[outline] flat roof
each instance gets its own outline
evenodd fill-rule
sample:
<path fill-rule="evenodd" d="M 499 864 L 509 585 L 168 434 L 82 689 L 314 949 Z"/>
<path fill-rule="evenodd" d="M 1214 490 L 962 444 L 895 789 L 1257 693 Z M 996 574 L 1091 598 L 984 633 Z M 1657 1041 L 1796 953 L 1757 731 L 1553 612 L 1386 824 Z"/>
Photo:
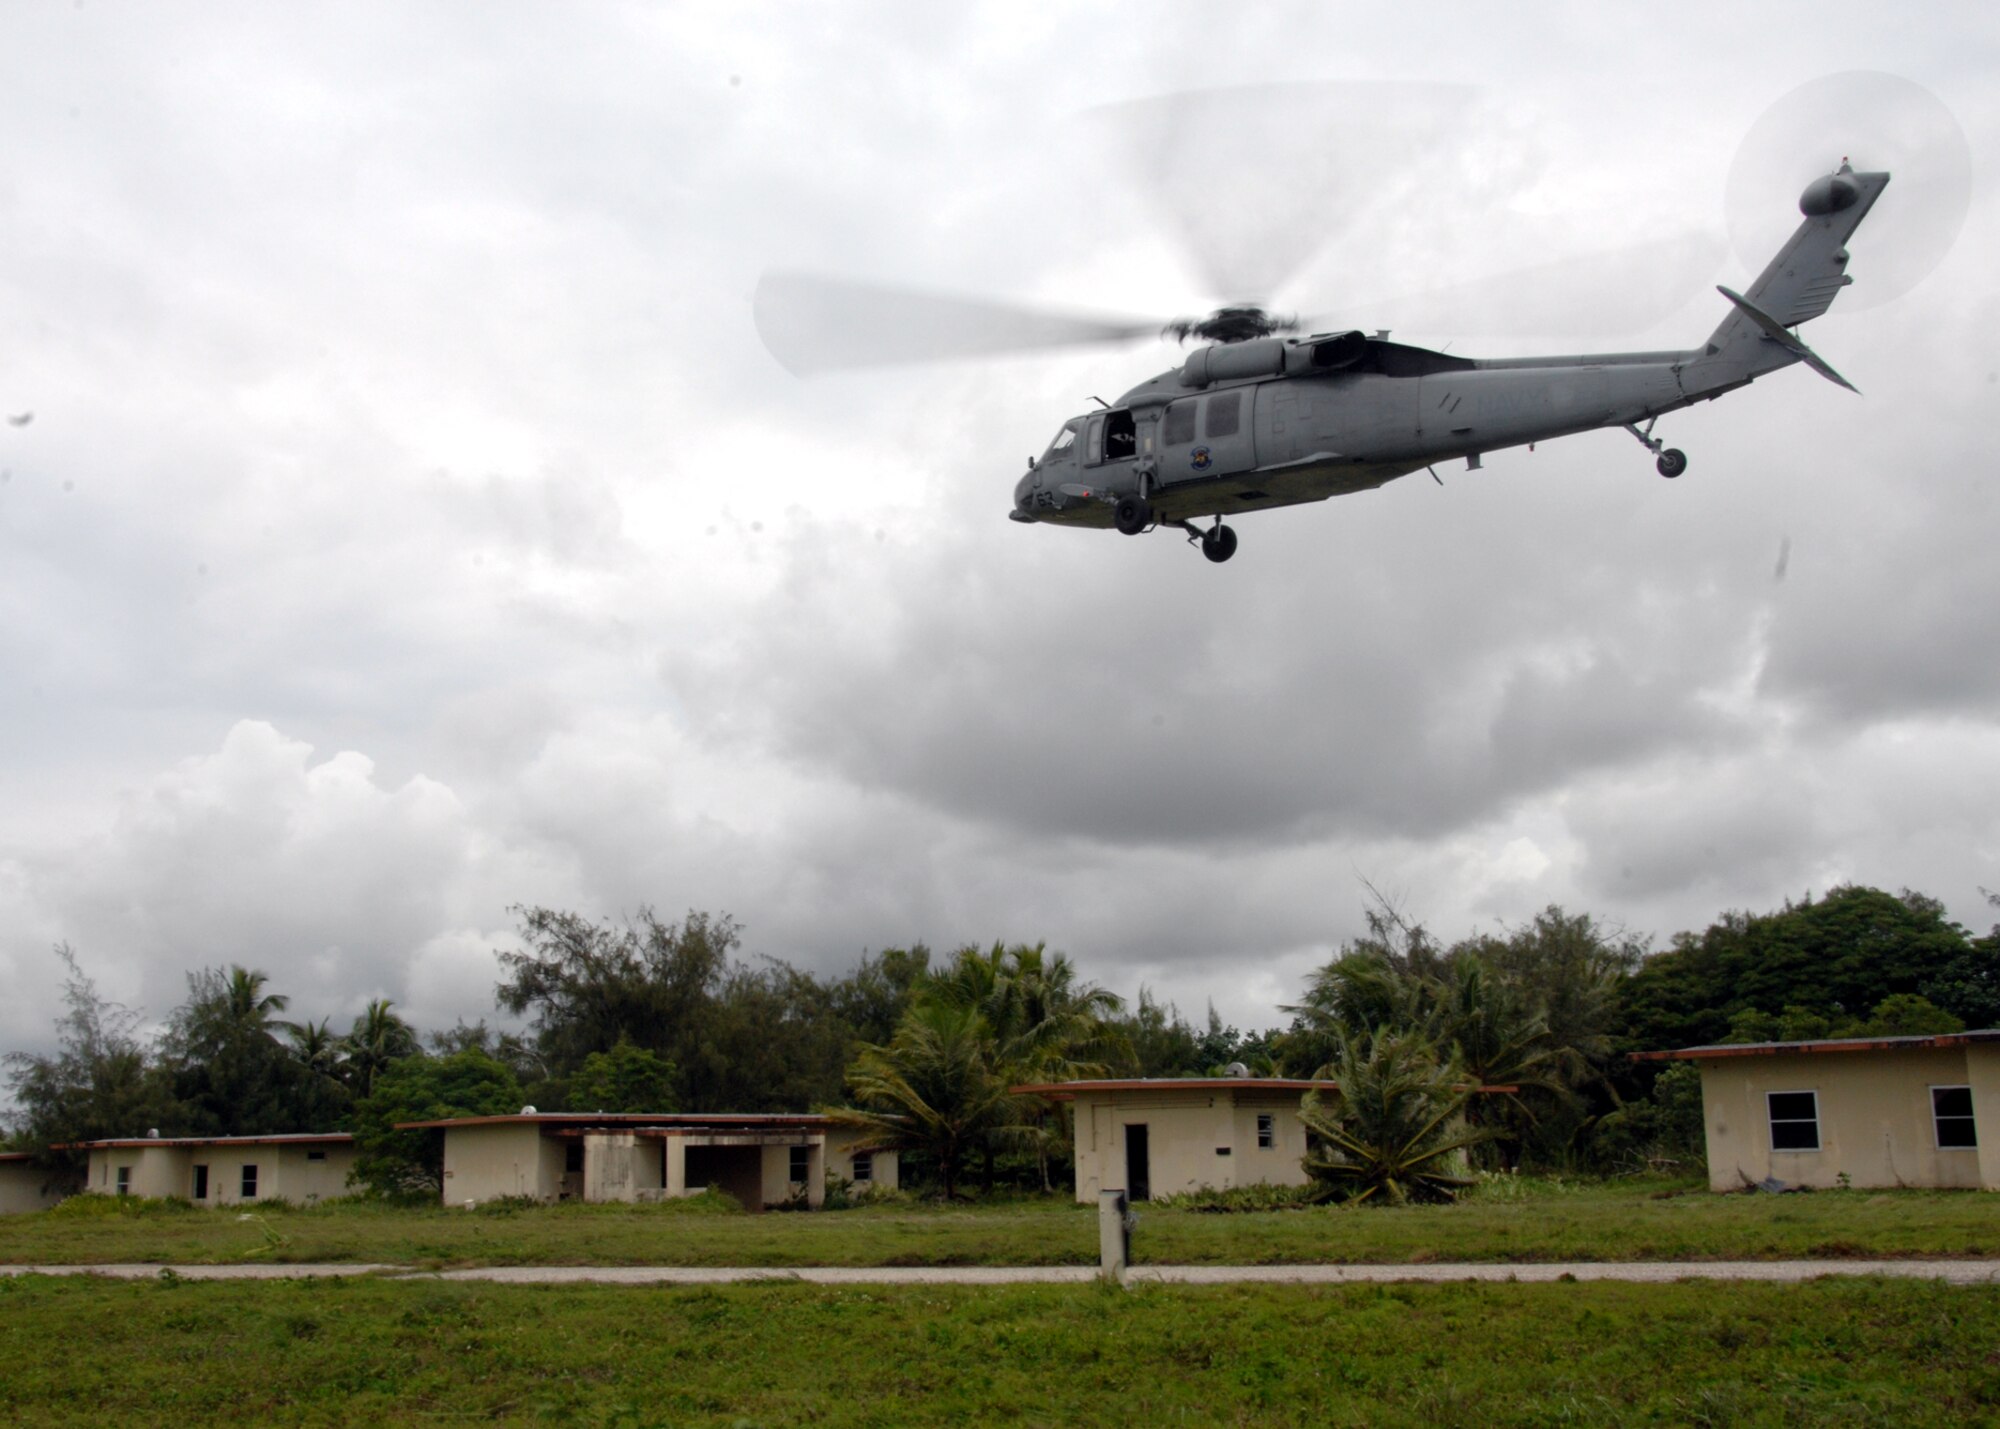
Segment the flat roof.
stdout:
<path fill-rule="evenodd" d="M 1630 1057 L 1635 1061 L 1702 1060 L 1744 1056 L 1765 1056 L 1783 1054 L 1829 1054 L 1897 1050 L 1943 1049 L 2000 1040 L 2000 1029 L 1981 1029 L 1955 1033 L 1893 1037 L 1826 1039 L 1803 1041 L 1711 1044 L 1675 1050 L 1634 1053 Z"/>
<path fill-rule="evenodd" d="M 1010 1088 L 1011 1093 L 1040 1095 L 1060 1100 L 1085 1092 L 1258 1090 L 1302 1093 L 1315 1089 L 1334 1090 L 1338 1084 L 1330 1080 L 1272 1078 L 1226 1078 L 1192 1078 L 1108 1079 L 1020 1085 Z"/>
<path fill-rule="evenodd" d="M 349 1133 L 289 1133 L 248 1136 L 177 1137 L 158 1137 L 122 1138 L 55 1144 L 51 1149 L 101 1149 L 164 1146 L 180 1147 L 285 1144 L 323 1144 L 352 1143 L 354 1137 Z"/>
<path fill-rule="evenodd" d="M 814 1114 L 754 1113 L 612 1113 L 535 1112 L 468 1117 L 458 1117 L 396 1123 L 396 1129 L 440 1129 L 495 1125 L 536 1125 L 555 1130 L 599 1128 L 623 1130 L 645 1128 L 709 1130 L 727 1127 L 761 1128 L 827 1128 L 836 1124 L 831 1117 Z"/>

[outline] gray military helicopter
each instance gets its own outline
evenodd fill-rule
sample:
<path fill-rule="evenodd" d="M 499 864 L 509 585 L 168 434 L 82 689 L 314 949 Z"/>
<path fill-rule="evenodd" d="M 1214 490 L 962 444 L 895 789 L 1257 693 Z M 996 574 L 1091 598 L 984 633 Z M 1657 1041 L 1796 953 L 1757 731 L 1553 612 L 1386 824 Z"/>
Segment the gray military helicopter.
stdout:
<path fill-rule="evenodd" d="M 1848 241 L 1889 183 L 1889 172 L 1856 172 L 1844 158 L 1837 170 L 1810 181 L 1798 200 L 1802 222 L 1745 292 L 1718 287 L 1730 307 L 1701 347 L 1683 350 L 1481 360 L 1391 341 L 1385 331 L 1307 330 L 1251 302 L 1170 324 L 1164 334 L 1202 343 L 1177 366 L 1066 422 L 1015 485 L 1012 521 L 1114 529 L 1131 536 L 1162 528 L 1179 531 L 1213 563 L 1231 559 L 1239 541 L 1224 517 L 1363 491 L 1455 459 L 1476 470 L 1487 453 L 1603 428 L 1625 428 L 1651 453 L 1662 477 L 1679 477 L 1688 457 L 1652 434 L 1659 418 L 1800 362 L 1851 392 L 1854 388 L 1796 335 L 1796 327 L 1824 313 L 1847 284 Z M 1092 319 L 779 271 L 761 279 L 753 314 L 768 349 L 795 372 L 1151 336 L 1158 324 Z M 1810 129 L 1834 113 L 1853 123 L 1860 98 L 1880 109 L 1928 104 L 1955 136 L 1949 114 L 1909 82 L 1859 72 L 1804 86 L 1772 111 L 1783 127 Z M 1963 175 L 1940 198 L 1963 214 Z M 1933 224 L 1948 248 L 1957 218 Z M 1917 196 L 1933 192 L 1920 162 Z"/>
<path fill-rule="evenodd" d="M 1702 347 L 1688 350 L 1480 360 L 1398 343 L 1357 330 L 1282 337 L 1286 324 L 1257 307 L 1227 307 L 1184 327 L 1187 336 L 1209 340 L 1180 365 L 1134 388 L 1103 410 L 1071 418 L 1016 485 L 1013 521 L 1113 528 L 1130 536 L 1161 526 L 1181 530 L 1214 563 L 1231 559 L 1238 538 L 1223 516 L 1351 494 L 1456 458 L 1477 470 L 1484 453 L 1602 428 L 1625 428 L 1654 455 L 1660 476 L 1677 478 L 1688 466 L 1686 455 L 1651 434 L 1659 416 L 1743 387 L 1763 375 L 1800 362 L 1849 391 L 1856 390 L 1790 330 L 1824 312 L 1847 283 L 1848 240 L 1890 180 L 1887 172 L 1855 172 L 1846 162 L 1808 186 L 1798 202 L 1805 219 L 1745 294 L 1718 287 L 1732 307 Z"/>

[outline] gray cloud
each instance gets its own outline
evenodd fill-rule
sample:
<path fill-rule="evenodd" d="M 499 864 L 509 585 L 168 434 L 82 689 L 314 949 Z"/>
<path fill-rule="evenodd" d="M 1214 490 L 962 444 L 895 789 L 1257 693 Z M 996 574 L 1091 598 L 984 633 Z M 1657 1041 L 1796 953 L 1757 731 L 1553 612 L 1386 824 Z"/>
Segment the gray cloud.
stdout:
<path fill-rule="evenodd" d="M 1362 213 L 1290 285 L 1308 309 L 1400 325 L 1379 297 L 1722 221 L 1735 140 L 1799 78 L 1868 61 L 1922 80 L 1957 111 L 1982 169 L 2000 129 L 1993 18 L 1967 13 L 1926 31 L 1854 3 L 1767 18 L 1696 5 L 1667 29 L 1593 9 L 1529 31 L 1472 6 L 1427 12 L 1418 74 L 1407 16 L 1276 5 L 1221 20 L 1202 6 L 1098 4 L 1023 15 L 1017 6 L 575 13 L 316 6 L 224 25 L 103 6 L 22 15 L 0 64 L 0 409 L 37 416 L 0 432 L 0 965 L 4 1045 L 45 1046 L 58 1004 L 49 943 L 70 940 L 112 995 L 164 1014 L 194 965 L 262 965 L 315 1016 L 390 994 L 430 1022 L 485 1015 L 509 904 L 729 909 L 750 927 L 750 948 L 829 971 L 889 942 L 1049 938 L 1098 979 L 1260 1025 L 1358 919 L 1365 876 L 1449 934 L 1565 901 L 1659 936 L 1847 878 L 1923 887 L 1975 922 L 1994 874 L 2000 595 L 1983 544 L 1997 514 L 1979 442 L 1999 369 L 1988 184 L 1945 266 L 1899 303 L 1815 322 L 1807 335 L 1866 398 L 1792 371 L 1662 424 L 1694 465 L 1668 484 L 1624 435 L 1596 433 L 1330 504 L 1242 520 L 1243 553 L 1217 568 L 1168 539 L 1016 528 L 1003 520 L 1011 479 L 1061 420 L 1177 359 L 1161 344 L 795 383 L 756 344 L 749 295 L 767 265 L 1164 318 L 1206 297 L 1166 215 L 1083 134 L 1082 111 L 1180 88 L 1377 75 L 1473 85 L 1473 119 L 1432 180 Z M 1721 316 L 1705 282 L 1636 346 L 1692 344 Z M 1466 339 L 1453 351 L 1551 350 L 1564 336 Z M 1869 282 L 1869 228 L 1850 270 Z"/>

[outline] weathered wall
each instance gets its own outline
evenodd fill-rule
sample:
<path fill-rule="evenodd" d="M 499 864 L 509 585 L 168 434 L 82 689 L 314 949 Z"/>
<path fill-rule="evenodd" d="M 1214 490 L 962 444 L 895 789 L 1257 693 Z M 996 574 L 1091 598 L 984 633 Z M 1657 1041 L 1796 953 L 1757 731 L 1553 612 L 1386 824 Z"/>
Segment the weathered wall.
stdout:
<path fill-rule="evenodd" d="M 62 1198 L 43 1190 L 46 1173 L 25 1159 L 10 1159 L 0 1160 L 0 1214 L 31 1212 L 48 1208 Z"/>
<path fill-rule="evenodd" d="M 445 1130 L 443 1201 L 452 1206 L 504 1197 L 526 1197 L 555 1200 L 562 1189 L 566 1148 L 558 1138 L 544 1137 L 540 1127 L 531 1123 L 504 1123 L 491 1125 L 453 1127 Z"/>
<path fill-rule="evenodd" d="M 282 1145 L 259 1149 L 277 1153 L 269 1160 L 274 1177 L 268 1187 L 260 1182 L 259 1199 L 281 1198 L 300 1205 L 309 1205 L 351 1194 L 348 1182 L 357 1154 L 352 1145 L 327 1144 L 318 1146 Z"/>
<path fill-rule="evenodd" d="M 1075 1095 L 1076 1199 L 1095 1204 L 1102 1189 L 1126 1189 L 1126 1127 L 1140 1123 L 1147 1127 L 1152 1197 L 1256 1184 L 1300 1185 L 1308 1180 L 1299 1162 L 1305 1150 L 1303 1125 L 1298 1121 L 1299 1095 L 1293 1092 L 1215 1091 L 1134 1088 Z M 1258 1148 L 1255 1122 L 1259 1113 L 1274 1114 L 1275 1147 Z"/>
<path fill-rule="evenodd" d="M 1733 1056 L 1700 1060 L 1711 1188 L 1722 1192 L 1773 1178 L 1794 1185 L 1834 1187 L 1843 1173 L 1854 1187 L 2000 1187 L 2000 1178 L 1982 1179 L 1982 1162 L 1993 1157 L 1992 1143 L 2000 1133 L 2000 1086 L 1981 1045 L 1970 1048 L 1921 1048 L 1833 1053 L 1783 1053 Z M 1941 1150 L 1936 1143 L 1930 1088 L 1971 1083 L 1968 1052 L 1977 1053 L 1981 1080 L 1974 1087 L 1974 1115 L 1981 1148 Z M 1818 1097 L 1819 1150 L 1773 1150 L 1767 1093 L 1812 1090 Z"/>
<path fill-rule="evenodd" d="M 162 1144 L 155 1146 L 130 1146 L 93 1149 L 90 1153 L 90 1168 L 85 1190 L 99 1194 L 117 1194 L 117 1173 L 120 1168 L 131 1168 L 128 1194 L 149 1197 L 188 1196 L 190 1185 L 190 1156 L 185 1148 Z"/>
<path fill-rule="evenodd" d="M 865 1134 L 856 1128 L 835 1126 L 829 1129 L 825 1139 L 825 1164 L 828 1174 L 853 1182 L 853 1147 Z M 899 1168 L 896 1152 L 873 1153 L 871 1181 L 863 1184 L 890 1190 L 897 1189 Z"/>

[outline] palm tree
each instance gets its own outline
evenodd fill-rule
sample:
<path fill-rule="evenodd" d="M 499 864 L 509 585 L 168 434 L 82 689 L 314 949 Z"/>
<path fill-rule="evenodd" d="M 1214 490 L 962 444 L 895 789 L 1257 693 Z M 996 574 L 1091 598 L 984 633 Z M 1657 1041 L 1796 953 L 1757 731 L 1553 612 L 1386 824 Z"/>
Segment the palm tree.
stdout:
<path fill-rule="evenodd" d="M 905 1012 L 889 1044 L 863 1046 L 848 1074 L 848 1086 L 857 1106 L 827 1111 L 836 1122 L 864 1131 L 854 1150 L 912 1152 L 929 1156 L 936 1162 L 944 1199 L 955 1198 L 961 1161 L 970 1149 L 988 1146 L 992 1138 L 1017 1120 L 1017 1102 L 992 1060 L 993 1036 L 984 1016 L 977 1009 L 934 998 L 920 1001 Z"/>
<path fill-rule="evenodd" d="M 393 1003 L 386 999 L 374 999 L 369 1002 L 341 1044 L 345 1075 L 357 1098 L 370 1096 L 378 1076 L 393 1063 L 415 1054 L 420 1049 L 414 1029 L 392 1011 Z"/>
<path fill-rule="evenodd" d="M 1421 1034 L 1382 1028 L 1366 1034 L 1342 1036 L 1338 1056 L 1329 1069 L 1338 1087 L 1329 1097 L 1310 1091 L 1303 1100 L 1300 1113 L 1312 1146 L 1303 1164 L 1327 1195 L 1360 1204 L 1377 1197 L 1400 1205 L 1416 1200 L 1449 1200 L 1469 1181 L 1451 1170 L 1453 1155 L 1485 1139 L 1488 1133 L 1465 1125 L 1462 1114 L 1471 1093 L 1459 1068 L 1439 1061 L 1434 1048 Z"/>
<path fill-rule="evenodd" d="M 1564 1104 L 1573 1100 L 1560 1049 L 1554 1045 L 1544 1016 L 1530 1007 L 1519 989 L 1497 978 L 1478 957 L 1467 954 L 1453 959 L 1448 980 L 1436 983 L 1428 1033 L 1438 1045 L 1452 1047 L 1463 1079 L 1475 1088 L 1508 1088 L 1478 1094 L 1467 1106 L 1467 1122 L 1492 1133 L 1510 1170 L 1517 1158 L 1521 1135 L 1537 1118 L 1523 1093 L 1538 1093 Z"/>
<path fill-rule="evenodd" d="M 239 1038 L 260 1035 L 270 1037 L 274 1014 L 287 1010 L 289 997 L 262 993 L 269 980 L 266 974 L 232 964 L 225 986 L 223 1011 L 232 1032 Z"/>
<path fill-rule="evenodd" d="M 342 1040 L 330 1031 L 330 1019 L 323 1018 L 319 1023 L 281 1023 L 290 1039 L 294 1056 L 306 1069 L 323 1076 L 332 1077 L 336 1075 Z"/>
<path fill-rule="evenodd" d="M 1044 944 L 1007 946 L 997 942 L 988 951 L 965 947 L 927 990 L 929 996 L 948 1005 L 976 1010 L 984 1019 L 993 1037 L 992 1064 L 1007 1085 L 1102 1076 L 1133 1058 L 1129 1042 L 1110 1019 L 1122 1010 L 1122 999 L 1092 983 L 1079 983 L 1073 962 L 1063 952 L 1050 953 Z M 991 1189 L 997 1139 L 1033 1143 L 1044 1190 L 1050 1189 L 1048 1158 L 1051 1145 L 1060 1141 L 1065 1127 L 1060 1112 L 1050 1127 L 1051 1106 L 1036 1099 L 1016 1103 L 1027 1126 L 998 1128 L 981 1147 L 983 1189 Z"/>

